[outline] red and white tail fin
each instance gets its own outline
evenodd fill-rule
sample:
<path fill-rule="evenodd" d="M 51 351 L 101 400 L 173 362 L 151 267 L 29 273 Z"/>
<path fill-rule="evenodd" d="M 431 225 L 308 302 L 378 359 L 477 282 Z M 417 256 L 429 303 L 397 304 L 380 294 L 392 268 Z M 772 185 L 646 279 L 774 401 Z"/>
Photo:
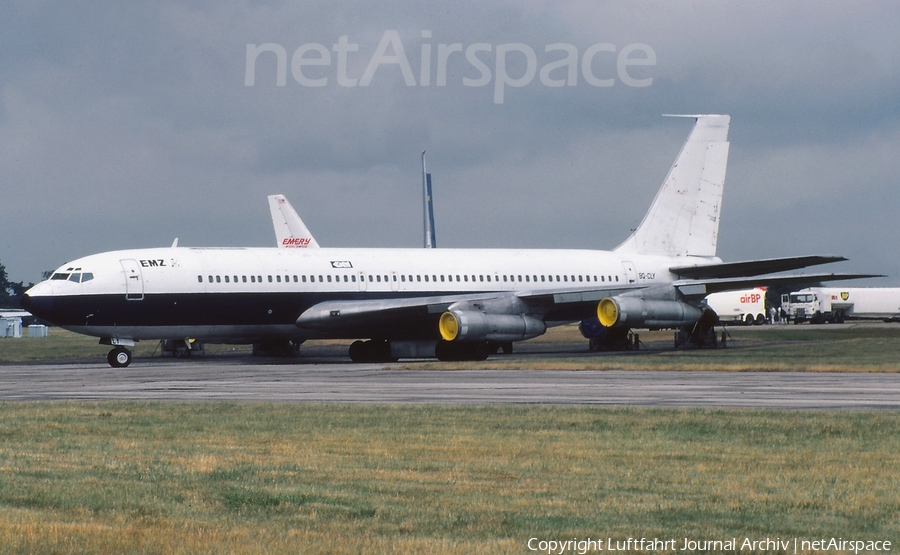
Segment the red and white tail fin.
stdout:
<path fill-rule="evenodd" d="M 295 210 L 282 194 L 267 196 L 268 200 L 278 248 L 319 248 L 318 244 Z"/>

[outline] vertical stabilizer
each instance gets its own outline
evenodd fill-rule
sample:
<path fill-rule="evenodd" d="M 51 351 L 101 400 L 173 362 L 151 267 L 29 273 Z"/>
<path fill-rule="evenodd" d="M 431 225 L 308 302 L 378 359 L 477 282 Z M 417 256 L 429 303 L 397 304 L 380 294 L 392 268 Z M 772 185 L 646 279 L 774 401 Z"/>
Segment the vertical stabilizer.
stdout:
<path fill-rule="evenodd" d="M 424 241 L 424 248 L 436 248 L 435 228 L 433 206 L 431 174 L 426 172 L 425 151 L 422 151 L 422 175 L 423 193 Z"/>
<path fill-rule="evenodd" d="M 648 254 L 657 255 L 714 257 L 716 251 L 722 199 L 729 145 L 727 137 L 730 120 L 729 115 L 676 116 L 696 118 L 696 123 L 643 220 L 633 234 L 615 250 L 622 253 Z"/>
<path fill-rule="evenodd" d="M 278 248 L 318 248 L 319 246 L 302 220 L 282 194 L 267 196 Z"/>

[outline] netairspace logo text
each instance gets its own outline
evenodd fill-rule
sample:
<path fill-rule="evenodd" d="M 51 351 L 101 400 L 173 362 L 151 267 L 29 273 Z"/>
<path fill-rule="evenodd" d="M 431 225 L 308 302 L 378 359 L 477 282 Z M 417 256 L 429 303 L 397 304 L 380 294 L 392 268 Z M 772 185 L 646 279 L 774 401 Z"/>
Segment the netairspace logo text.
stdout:
<path fill-rule="evenodd" d="M 541 84 L 547 87 L 573 87 L 579 85 L 579 75 L 584 82 L 593 87 L 614 87 L 618 81 L 629 87 L 650 87 L 653 77 L 634 78 L 628 70 L 634 66 L 656 66 L 656 53 L 649 45 L 637 43 L 627 45 L 620 49 L 610 43 L 593 44 L 580 53 L 573 44 L 557 43 L 546 45 L 539 65 L 538 55 L 532 47 L 523 43 L 506 43 L 502 44 L 476 43 L 464 47 L 462 43 L 440 43 L 435 46 L 428 41 L 421 44 L 418 76 L 417 80 L 397 30 L 387 30 L 383 35 L 360 78 L 349 77 L 348 67 L 359 66 L 359 44 L 349 42 L 349 35 L 341 36 L 331 49 L 319 43 L 306 43 L 296 49 L 290 59 L 290 73 L 298 85 L 305 87 L 323 87 L 335 82 L 342 87 L 368 87 L 382 67 L 383 78 L 396 78 L 398 70 L 407 87 L 430 87 L 434 79 L 434 86 L 447 87 L 448 65 L 456 67 L 464 60 L 479 76 L 461 78 L 461 85 L 468 87 L 485 87 L 493 83 L 493 102 L 503 104 L 508 87 L 517 88 L 529 85 L 537 76 Z M 282 87 L 287 85 L 288 53 L 284 46 L 274 43 L 246 44 L 245 86 L 256 86 L 256 68 L 259 63 L 272 64 L 272 56 L 259 57 L 264 53 L 274 53 L 277 86 Z M 431 39 L 432 31 L 422 30 L 422 39 Z M 493 68 L 488 63 L 493 54 Z"/>

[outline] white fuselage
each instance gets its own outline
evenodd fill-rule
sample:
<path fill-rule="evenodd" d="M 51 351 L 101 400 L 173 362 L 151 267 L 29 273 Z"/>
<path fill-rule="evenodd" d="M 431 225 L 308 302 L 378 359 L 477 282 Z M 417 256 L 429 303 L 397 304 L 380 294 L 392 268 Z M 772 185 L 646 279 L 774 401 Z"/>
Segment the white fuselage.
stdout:
<path fill-rule="evenodd" d="M 378 336 L 379 329 L 353 329 L 326 333 L 298 328 L 295 321 L 307 308 L 324 301 L 390 299 L 490 293 L 555 295 L 588 291 L 613 293 L 670 283 L 675 277 L 668 270 L 669 266 L 718 262 L 707 258 L 624 255 L 607 251 L 577 250 L 477 249 L 382 249 L 160 248 L 115 251 L 89 256 L 68 263 L 28 292 L 30 310 L 54 324 L 81 333 L 105 338 L 146 339 L 194 338 L 209 341 L 255 342 L 269 338 L 354 337 Z M 387 335 L 417 338 L 439 338 L 437 326 L 429 324 L 383 331 Z M 583 307 L 569 313 L 548 311 L 538 317 L 549 320 L 582 318 Z"/>

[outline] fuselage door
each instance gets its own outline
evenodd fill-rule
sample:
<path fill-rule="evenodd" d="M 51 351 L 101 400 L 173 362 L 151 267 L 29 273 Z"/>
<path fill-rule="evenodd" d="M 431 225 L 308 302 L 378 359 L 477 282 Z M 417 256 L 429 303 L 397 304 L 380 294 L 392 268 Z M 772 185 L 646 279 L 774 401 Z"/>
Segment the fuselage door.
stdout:
<path fill-rule="evenodd" d="M 125 295 L 127 300 L 142 300 L 144 297 L 144 285 L 140 265 L 137 260 L 131 259 L 123 259 L 119 261 L 122 266 L 125 276 Z"/>
<path fill-rule="evenodd" d="M 391 285 L 391 290 L 394 291 L 398 291 L 399 289 L 399 284 L 397 272 L 393 271 L 390 273 Z"/>
<path fill-rule="evenodd" d="M 358 278 L 359 291 L 363 292 L 367 290 L 366 273 L 362 271 L 357 272 Z"/>
<path fill-rule="evenodd" d="M 622 261 L 625 273 L 627 283 L 631 284 L 636 283 L 637 279 L 637 275 L 633 263 L 629 261 Z"/>

